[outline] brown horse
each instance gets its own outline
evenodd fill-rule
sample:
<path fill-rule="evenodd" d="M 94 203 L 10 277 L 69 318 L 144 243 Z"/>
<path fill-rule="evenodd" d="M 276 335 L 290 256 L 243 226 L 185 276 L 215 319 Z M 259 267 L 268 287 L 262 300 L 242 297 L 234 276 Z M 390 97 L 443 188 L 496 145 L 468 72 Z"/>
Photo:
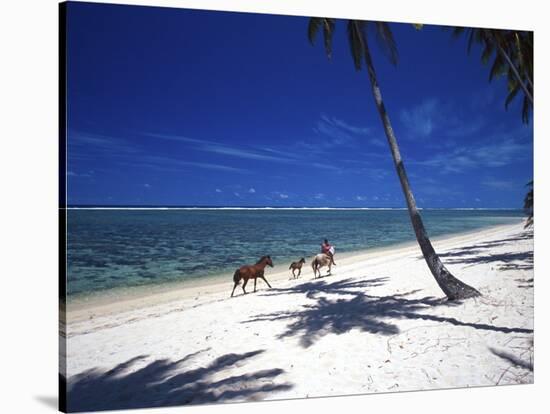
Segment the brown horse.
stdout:
<path fill-rule="evenodd" d="M 292 269 L 292 274 L 294 279 L 300 276 L 301 272 L 302 265 L 305 263 L 305 259 L 303 258 L 300 259 L 300 260 L 296 262 L 292 262 L 289 268 L 289 270 Z M 298 275 L 295 274 L 295 270 L 298 270 Z"/>
<path fill-rule="evenodd" d="M 259 260 L 255 265 L 245 265 L 236 270 L 233 277 L 234 282 L 234 286 L 231 295 L 233 298 L 234 291 L 240 282 L 241 279 L 245 279 L 242 288 L 245 295 L 247 293 L 245 287 L 249 279 L 254 279 L 254 292 L 256 292 L 256 286 L 257 278 L 262 278 L 271 289 L 271 286 L 264 276 L 264 270 L 267 265 L 273 268 L 273 264 L 270 256 L 262 256 Z"/>

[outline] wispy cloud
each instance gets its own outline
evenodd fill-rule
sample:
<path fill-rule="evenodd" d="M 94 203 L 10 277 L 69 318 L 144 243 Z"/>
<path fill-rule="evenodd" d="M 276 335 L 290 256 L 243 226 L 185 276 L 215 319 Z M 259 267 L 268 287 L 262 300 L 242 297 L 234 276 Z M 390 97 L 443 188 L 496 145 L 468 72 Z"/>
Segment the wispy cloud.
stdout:
<path fill-rule="evenodd" d="M 525 185 L 517 181 L 511 180 L 497 179 L 495 178 L 489 177 L 480 182 L 484 186 L 500 190 L 506 190 L 517 189 Z"/>
<path fill-rule="evenodd" d="M 252 194 L 256 193 L 256 190 L 254 188 L 250 188 L 248 191 L 248 193 Z"/>
<path fill-rule="evenodd" d="M 220 164 L 208 163 L 204 162 L 186 161 L 164 156 L 143 156 L 130 160 L 122 160 L 118 161 L 118 164 L 131 166 L 143 169 L 152 169 L 158 171 L 168 171 L 177 172 L 189 170 L 189 167 L 196 167 L 209 170 L 238 173 L 247 174 L 251 171 L 244 169 Z"/>
<path fill-rule="evenodd" d="M 371 129 L 366 127 L 353 125 L 347 122 L 337 118 L 333 117 L 329 117 L 322 113 L 321 118 L 322 119 L 318 122 L 317 126 L 329 131 L 333 128 L 338 129 L 340 133 L 342 132 L 346 132 L 350 134 L 361 136 L 370 135 Z"/>
<path fill-rule="evenodd" d="M 413 164 L 437 168 L 446 173 L 460 173 L 480 167 L 487 167 L 492 168 L 505 166 L 517 161 L 528 159 L 532 146 L 528 143 L 519 142 L 513 139 L 504 139 L 504 140 L 477 146 L 463 146 L 445 153 L 441 153 L 430 159 L 419 161 L 410 161 Z"/>
<path fill-rule="evenodd" d="M 476 114 L 464 113 L 464 108 L 458 108 L 450 101 L 441 102 L 438 98 L 428 98 L 412 108 L 404 109 L 400 112 L 400 120 L 405 129 L 405 137 L 420 139 L 427 139 L 437 134 L 438 137 L 453 138 L 462 138 L 472 136 L 479 133 L 486 124 L 483 118 Z M 443 143 L 439 139 L 437 146 L 444 144 L 447 140 Z"/>
<path fill-rule="evenodd" d="M 184 136 L 151 133 L 147 133 L 148 136 L 191 144 L 192 148 L 199 151 L 231 157 L 250 160 L 271 162 L 284 164 L 305 166 L 334 171 L 341 171 L 341 168 L 326 163 L 310 162 L 305 158 L 291 152 L 275 149 L 270 147 L 266 148 L 261 148 L 237 146 L 232 146 L 211 141 L 191 138 Z"/>
<path fill-rule="evenodd" d="M 92 177 L 93 173 L 94 172 L 86 173 L 77 173 L 73 171 L 67 171 L 66 175 L 69 177 L 74 177 L 87 178 Z"/>
<path fill-rule="evenodd" d="M 119 137 L 101 135 L 79 132 L 81 131 L 71 131 L 69 137 L 69 145 L 76 147 L 69 151 L 69 157 L 73 159 L 84 159 L 94 160 L 98 157 L 113 159 L 117 164 L 124 165 L 130 165 L 141 168 L 150 169 L 154 169 L 158 171 L 180 171 L 189 167 L 195 167 L 212 170 L 241 173 L 249 173 L 246 169 L 234 167 L 217 163 L 201 162 L 183 160 L 178 157 L 161 155 L 148 155 L 145 150 Z M 180 136 L 164 135 L 160 134 L 144 134 L 148 136 L 196 144 L 204 144 L 206 141 Z"/>
<path fill-rule="evenodd" d="M 372 133 L 371 128 L 361 126 L 353 125 L 341 119 L 322 114 L 312 129 L 316 135 L 314 140 L 302 140 L 297 143 L 298 147 L 305 149 L 311 152 L 322 153 L 337 147 L 355 147 L 359 143 L 365 140 L 370 141 L 370 137 Z"/>
<path fill-rule="evenodd" d="M 160 133 L 142 133 L 146 136 L 189 144 L 192 144 L 193 148 L 202 151 L 233 157 L 262 161 L 266 161 L 284 163 L 294 163 L 297 161 L 296 157 L 292 154 L 271 148 L 264 148 L 260 149 L 252 148 L 245 148 L 237 146 L 232 146 L 209 140 L 191 138 L 186 136 Z"/>
<path fill-rule="evenodd" d="M 266 197 L 267 199 L 274 200 L 272 199 L 279 200 L 284 200 L 289 198 L 289 194 L 285 192 L 277 191 L 272 191 L 271 193 L 271 197 Z"/>
<path fill-rule="evenodd" d="M 407 132 L 417 137 L 424 138 L 428 138 L 437 127 L 437 110 L 439 106 L 439 101 L 433 97 L 422 102 L 414 108 L 401 110 L 400 119 L 402 123 L 407 130 Z"/>
<path fill-rule="evenodd" d="M 68 137 L 68 143 L 69 147 L 73 147 L 72 150 L 78 152 L 85 147 L 88 151 L 91 148 L 97 152 L 111 154 L 135 154 L 140 151 L 135 145 L 123 139 L 117 137 L 90 133 L 74 130 L 69 130 Z"/>

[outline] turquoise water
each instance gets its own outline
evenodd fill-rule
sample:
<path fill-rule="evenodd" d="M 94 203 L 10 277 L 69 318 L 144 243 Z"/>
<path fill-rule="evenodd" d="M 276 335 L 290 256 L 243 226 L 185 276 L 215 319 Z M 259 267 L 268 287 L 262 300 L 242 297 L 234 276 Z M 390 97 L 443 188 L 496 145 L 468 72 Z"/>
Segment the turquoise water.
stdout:
<path fill-rule="evenodd" d="M 114 289 L 175 282 L 185 282 L 223 273 L 231 273 L 242 264 L 255 262 L 261 255 L 271 255 L 275 265 L 285 265 L 302 257 L 309 257 L 318 251 L 324 237 L 335 245 L 337 253 L 358 251 L 415 240 L 406 210 L 229 210 L 225 209 L 111 210 L 70 209 L 67 213 L 68 245 L 68 296 L 72 297 Z M 495 225 L 517 222 L 523 218 L 522 210 L 423 210 L 422 215 L 430 237 L 462 232 Z"/>

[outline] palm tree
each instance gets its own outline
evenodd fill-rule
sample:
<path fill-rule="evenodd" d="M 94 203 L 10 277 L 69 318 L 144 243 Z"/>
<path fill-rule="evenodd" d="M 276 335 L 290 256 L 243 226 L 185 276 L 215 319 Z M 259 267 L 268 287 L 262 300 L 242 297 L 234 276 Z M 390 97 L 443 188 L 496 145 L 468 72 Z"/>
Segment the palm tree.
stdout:
<path fill-rule="evenodd" d="M 488 63 L 492 55 L 496 54 L 488 77 L 490 81 L 498 76 L 507 75 L 508 83 L 508 95 L 505 102 L 506 110 L 510 103 L 517 95 L 519 91 L 523 91 L 522 119 L 525 124 L 529 122 L 529 114 L 533 107 L 533 32 L 508 30 L 454 27 L 452 36 L 457 37 L 464 33 L 468 33 L 468 45 L 467 49 L 469 53 L 474 43 L 480 43 L 483 48 L 481 59 L 484 64 Z"/>
<path fill-rule="evenodd" d="M 525 223 L 524 228 L 528 228 L 534 225 L 534 198 L 533 185 L 533 181 L 530 181 L 526 186 L 530 188 L 524 199 L 524 210 L 528 216 Z"/>
<path fill-rule="evenodd" d="M 495 56 L 490 72 L 489 81 L 498 76 L 507 75 L 508 85 L 508 95 L 505 101 L 506 110 L 521 89 L 523 91 L 522 120 L 525 124 L 529 122 L 529 114 L 533 107 L 533 93 L 534 89 L 533 78 L 533 31 L 525 31 L 490 29 L 454 27 L 452 36 L 457 37 L 464 33 L 468 33 L 468 42 L 467 51 L 470 52 L 473 44 L 478 42 L 483 48 L 481 59 L 484 64 L 488 63 L 494 52 Z M 526 185 L 530 188 L 524 199 L 524 209 L 528 215 L 525 226 L 527 228 L 533 226 L 533 180 Z"/>
<path fill-rule="evenodd" d="M 430 241 L 419 212 L 413 195 L 393 129 L 383 101 L 369 48 L 367 33 L 367 27 L 372 26 L 391 62 L 397 65 L 397 49 L 392 33 L 388 24 L 383 22 L 375 22 L 356 20 L 349 20 L 347 24 L 348 38 L 352 56 L 356 70 L 360 70 L 364 59 L 370 81 L 374 98 L 384 129 L 399 179 L 407 204 L 409 214 L 416 237 L 424 258 L 437 283 L 449 300 L 458 300 L 481 295 L 477 290 L 457 279 L 445 268 Z M 314 17 L 309 20 L 308 34 L 309 40 L 313 45 L 317 33 L 321 27 L 324 35 L 324 44 L 328 58 L 331 58 L 332 46 L 332 37 L 335 26 L 334 18 L 318 18 Z"/>

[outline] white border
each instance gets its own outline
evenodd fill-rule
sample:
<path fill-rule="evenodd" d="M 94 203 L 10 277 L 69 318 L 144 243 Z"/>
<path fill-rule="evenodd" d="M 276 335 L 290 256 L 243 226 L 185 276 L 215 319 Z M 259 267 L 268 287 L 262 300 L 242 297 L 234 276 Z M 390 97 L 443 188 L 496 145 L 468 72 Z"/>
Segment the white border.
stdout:
<path fill-rule="evenodd" d="M 2 2 L 0 32 L 2 47 L 2 61 L 0 65 L 1 132 L 2 222 L 1 233 L 2 281 L 1 370 L 2 386 L 1 411 L 8 413 L 33 413 L 52 412 L 53 408 L 43 403 L 57 395 L 57 2 L 52 0 Z M 330 15 L 336 17 L 359 17 L 384 20 L 477 26 L 510 27 L 535 30 L 535 77 L 537 84 L 535 123 L 536 239 L 535 385 L 459 390 L 422 392 L 256 403 L 146 410 L 138 411 L 145 413 L 240 413 L 274 413 L 286 410 L 317 411 L 357 410 L 372 412 L 464 413 L 469 411 L 498 413 L 543 412 L 549 387 L 548 342 L 548 272 L 550 268 L 545 250 L 548 243 L 548 219 L 543 217 L 548 205 L 546 177 L 549 133 L 548 120 L 548 81 L 550 70 L 548 59 L 548 13 L 542 1 L 464 0 L 457 2 L 418 0 L 309 2 L 302 0 L 160 0 L 130 1 L 116 3 L 264 12 L 299 15 Z"/>

